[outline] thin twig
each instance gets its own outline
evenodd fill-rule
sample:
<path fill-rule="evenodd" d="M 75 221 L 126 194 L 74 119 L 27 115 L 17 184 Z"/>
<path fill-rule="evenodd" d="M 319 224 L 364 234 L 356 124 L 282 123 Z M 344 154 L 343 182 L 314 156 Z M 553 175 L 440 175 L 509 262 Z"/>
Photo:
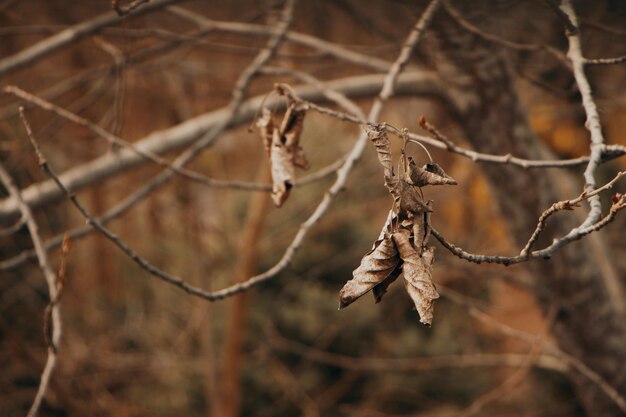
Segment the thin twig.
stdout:
<path fill-rule="evenodd" d="M 553 214 L 559 211 L 566 210 L 572 210 L 577 207 L 579 207 L 579 203 L 596 195 L 605 190 L 611 189 L 615 183 L 624 175 L 626 175 L 626 171 L 621 171 L 612 180 L 601 187 L 596 189 L 590 193 L 584 192 L 578 197 L 574 199 L 560 201 L 555 203 L 549 208 L 544 211 L 540 216 L 536 228 L 525 246 L 520 253 L 520 256 L 527 256 L 544 228 L 548 218 Z"/>
<path fill-rule="evenodd" d="M 476 263 L 493 263 L 506 265 L 506 266 L 523 262 L 533 259 L 549 259 L 554 252 L 573 241 L 578 240 L 589 234 L 597 231 L 603 228 L 614 220 L 618 212 L 626 208 L 626 195 L 616 194 L 610 210 L 608 214 L 594 223 L 585 227 L 580 227 L 571 231 L 566 235 L 553 241 L 550 245 L 543 249 L 530 252 L 523 255 L 514 256 L 510 257 L 478 254 L 471 253 L 464 250 L 447 241 L 435 228 L 432 228 L 432 233 L 440 242 L 443 246 L 456 256 L 465 260 Z"/>
<path fill-rule="evenodd" d="M 569 13 L 562 9 L 562 4 L 560 8 L 560 1 L 554 0 L 545 0 L 548 5 L 562 21 L 566 27 L 566 32 L 568 36 L 573 35 L 578 35 L 579 31 L 577 19 Z"/>
<path fill-rule="evenodd" d="M 121 0 L 112 0 L 111 3 L 112 8 L 117 12 L 119 16 L 125 16 L 127 15 L 140 6 L 146 3 L 150 3 L 150 0 L 135 0 L 130 3 L 125 7 L 121 5 Z"/>
<path fill-rule="evenodd" d="M 533 160 L 516 157 L 510 154 L 502 155 L 497 155 L 478 152 L 458 146 L 432 125 L 427 124 L 428 128 L 423 127 L 436 137 L 432 138 L 409 132 L 408 137 L 413 140 L 460 155 L 476 162 L 507 164 L 527 169 L 540 168 L 562 168 L 579 166 L 588 164 L 590 157 L 586 156 L 561 160 Z M 354 115 L 328 108 L 295 96 L 295 100 L 307 105 L 312 110 L 345 122 L 359 124 L 364 126 L 371 125 L 371 123 Z M 606 145 L 601 145 L 602 156 L 601 161 L 605 162 L 626 155 L 626 146 L 620 145 Z M 401 138 L 402 132 L 388 123 L 385 127 L 387 131 Z"/>
<path fill-rule="evenodd" d="M 586 65 L 608 65 L 621 63 L 626 62 L 626 55 L 610 58 L 583 58 L 583 63 Z"/>
<path fill-rule="evenodd" d="M 40 383 L 35 397 L 28 413 L 28 417 L 36 416 L 47 391 L 52 374 L 56 366 L 62 330 L 62 325 L 60 309 L 57 301 L 60 293 L 57 280 L 51 267 L 38 230 L 32 211 L 22 198 L 19 190 L 15 185 L 11 177 L 0 163 L 0 180 L 17 202 L 30 234 L 39 263 L 40 268 L 44 275 L 48 288 L 49 296 L 51 301 L 49 306 L 46 310 L 44 323 L 48 323 L 49 332 L 44 326 L 48 348 L 47 360 L 41 376 Z M 31 134 L 30 127 L 23 118 L 29 136 Z"/>
<path fill-rule="evenodd" d="M 422 128 L 430 133 L 438 140 L 442 142 L 446 145 L 447 150 L 451 150 L 455 148 L 454 143 L 450 140 L 426 120 L 425 116 L 422 115 L 419 120 L 419 124 Z"/>

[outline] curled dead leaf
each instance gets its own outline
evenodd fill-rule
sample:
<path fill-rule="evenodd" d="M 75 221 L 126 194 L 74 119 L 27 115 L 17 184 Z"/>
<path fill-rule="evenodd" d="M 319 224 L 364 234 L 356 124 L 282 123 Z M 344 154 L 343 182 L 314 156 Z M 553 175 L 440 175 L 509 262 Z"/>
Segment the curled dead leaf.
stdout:
<path fill-rule="evenodd" d="M 281 207 L 286 200 L 294 183 L 295 175 L 295 171 L 292 154 L 282 141 L 278 129 L 273 129 L 273 137 L 270 157 L 272 182 L 273 182 L 272 199 L 276 206 Z"/>
<path fill-rule="evenodd" d="M 398 180 L 391 191 L 398 210 L 399 217 L 402 219 L 407 218 L 407 214 L 410 213 L 415 216 L 420 213 L 432 211 L 432 210 L 423 200 L 416 188 L 403 180 Z"/>
<path fill-rule="evenodd" d="M 258 127 L 270 160 L 270 166 L 273 184 L 272 198 L 276 206 L 281 207 L 287 199 L 295 181 L 295 167 L 308 169 L 309 165 L 302 148 L 299 144 L 305 114 L 307 109 L 306 105 L 292 101 L 287 109 L 279 128 L 275 127 L 270 109 L 263 108 L 261 117 L 257 120 L 256 125 Z"/>
<path fill-rule="evenodd" d="M 390 147 L 390 141 L 386 133 L 386 130 L 384 124 L 382 125 L 370 126 L 366 128 L 368 137 L 374 145 L 376 149 L 379 161 L 383 167 L 386 183 L 394 176 L 392 159 Z"/>
<path fill-rule="evenodd" d="M 410 231 L 402 229 L 393 234 L 393 239 L 396 245 L 399 255 L 403 262 L 403 271 L 405 282 L 405 287 L 415 306 L 420 316 L 420 321 L 427 325 L 431 325 L 433 319 L 434 305 L 434 300 L 440 297 L 432 280 L 432 266 L 434 259 L 434 248 L 430 247 L 424 249 L 420 257 L 419 253 L 410 241 Z"/>
<path fill-rule="evenodd" d="M 302 132 L 304 119 L 307 109 L 305 105 L 296 103 L 294 102 L 289 105 L 282 120 L 280 128 L 280 134 L 284 137 L 285 145 L 289 147 L 296 146 L 299 144 L 300 136 Z"/>
<path fill-rule="evenodd" d="M 289 149 L 293 156 L 293 161 L 296 166 L 303 169 L 309 169 L 309 164 L 299 143 L 303 127 L 303 123 L 307 108 L 305 105 L 297 103 L 291 103 L 287 109 L 280 127 L 280 134 L 284 144 Z"/>
<path fill-rule="evenodd" d="M 414 160 L 409 157 L 408 179 L 412 185 L 420 187 L 428 185 L 458 185 L 457 181 L 445 173 L 443 169 L 435 162 L 427 164 L 422 167 L 417 167 Z"/>
<path fill-rule="evenodd" d="M 390 274 L 379 284 L 373 287 L 372 291 L 375 299 L 375 303 L 379 303 L 382 299 L 388 288 L 390 284 L 394 282 L 399 276 L 402 272 L 403 264 L 399 263 L 391 274 Z"/>
<path fill-rule="evenodd" d="M 303 148 L 299 146 L 297 146 L 293 151 L 293 161 L 294 165 L 300 168 L 305 169 L 309 169 L 310 166 L 308 161 L 305 156 Z"/>
<path fill-rule="evenodd" d="M 340 292 L 340 309 L 344 308 L 366 293 L 380 285 L 383 286 L 373 294 L 378 302 L 382 296 L 386 291 L 387 286 L 397 278 L 401 271 L 400 266 L 401 262 L 393 240 L 388 235 L 381 240 L 376 241 L 372 250 L 363 257 L 358 268 L 353 271 L 353 278 L 344 285 Z"/>

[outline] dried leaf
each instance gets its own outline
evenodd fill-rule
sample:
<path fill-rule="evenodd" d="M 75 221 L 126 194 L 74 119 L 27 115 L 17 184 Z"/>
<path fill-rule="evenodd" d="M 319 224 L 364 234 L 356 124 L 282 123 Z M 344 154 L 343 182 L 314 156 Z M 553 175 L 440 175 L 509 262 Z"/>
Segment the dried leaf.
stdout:
<path fill-rule="evenodd" d="M 390 141 L 386 133 L 385 126 L 378 126 L 368 127 L 367 130 L 368 138 L 372 141 L 376 149 L 379 161 L 384 169 L 384 175 L 386 183 L 394 176 L 392 159 L 390 147 Z"/>
<path fill-rule="evenodd" d="M 411 213 L 414 217 L 420 213 L 432 211 L 432 210 L 423 200 L 416 188 L 403 180 L 397 180 L 391 192 L 398 209 L 399 217 L 403 219 L 407 217 L 407 213 Z"/>
<path fill-rule="evenodd" d="M 445 173 L 443 169 L 436 163 L 427 164 L 420 168 L 415 163 L 413 159 L 409 157 L 409 170 L 408 174 L 410 184 L 420 187 L 428 185 L 458 185 L 457 181 Z"/>
<path fill-rule="evenodd" d="M 379 285 L 383 286 L 380 291 L 375 293 L 375 297 L 378 301 L 385 292 L 387 287 L 392 281 L 396 279 L 399 272 L 398 268 L 401 263 L 393 240 L 389 236 L 375 242 L 373 249 L 362 258 L 361 263 L 358 268 L 353 271 L 353 279 L 349 280 L 340 291 L 340 309 L 344 308 L 366 293 Z M 389 281 L 385 282 L 389 277 Z"/>
<path fill-rule="evenodd" d="M 264 146 L 268 156 L 272 155 L 271 154 L 271 150 L 273 139 L 273 131 L 274 129 L 271 111 L 267 108 L 265 106 L 262 110 L 262 116 L 257 120 L 256 125 L 259 128 L 260 134 L 263 140 Z"/>
<path fill-rule="evenodd" d="M 305 105 L 296 103 L 291 103 L 287 109 L 280 127 L 280 135 L 283 142 L 292 155 L 294 165 L 305 170 L 309 168 L 309 164 L 305 156 L 303 148 L 299 144 L 303 126 L 303 122 L 307 107 Z"/>
<path fill-rule="evenodd" d="M 272 198 L 276 206 L 281 207 L 287 198 L 294 183 L 295 171 L 292 154 L 282 141 L 278 129 L 273 129 L 273 138 L 270 158 L 271 166 L 271 173 L 273 184 Z"/>
<path fill-rule="evenodd" d="M 399 255 L 403 262 L 403 272 L 405 280 L 405 287 L 415 306 L 420 316 L 420 321 L 428 326 L 432 323 L 434 306 L 433 303 L 439 296 L 432 281 L 432 266 L 434 259 L 434 248 L 430 247 L 425 249 L 421 257 L 413 245 L 410 240 L 410 231 L 403 229 L 393 234 L 393 239 L 396 245 Z"/>
<path fill-rule="evenodd" d="M 373 292 L 375 303 L 379 303 L 382 299 L 388 288 L 390 284 L 394 282 L 399 276 L 402 272 L 402 265 L 403 264 L 399 263 L 392 273 L 379 284 L 374 287 L 372 292 Z"/>
<path fill-rule="evenodd" d="M 303 126 L 303 122 L 306 111 L 306 106 L 302 105 L 303 104 L 291 103 L 287 109 L 280 127 L 280 134 L 284 141 L 284 144 L 289 148 L 293 148 L 298 147 Z"/>

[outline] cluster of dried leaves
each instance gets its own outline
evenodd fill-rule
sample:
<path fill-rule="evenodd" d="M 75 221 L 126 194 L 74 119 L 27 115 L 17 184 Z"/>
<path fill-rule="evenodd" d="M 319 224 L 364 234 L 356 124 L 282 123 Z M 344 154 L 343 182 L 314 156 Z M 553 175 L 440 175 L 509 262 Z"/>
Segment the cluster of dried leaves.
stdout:
<path fill-rule="evenodd" d="M 394 172 L 389 138 L 386 133 L 386 125 L 368 126 L 368 136 L 376 148 L 379 160 L 384 170 L 385 184 L 393 198 L 394 202 L 380 235 L 369 252 L 363 257 L 359 266 L 353 273 L 353 278 L 346 283 L 340 292 L 340 309 L 347 306 L 372 289 L 376 303 L 381 300 L 389 285 L 403 273 L 405 287 L 419 314 L 421 323 L 430 325 L 433 319 L 434 301 L 439 295 L 432 280 L 432 268 L 434 260 L 434 248 L 427 246 L 430 233 L 429 219 L 432 212 L 432 200 L 425 201 L 420 187 L 428 185 L 457 185 L 456 181 L 445 173 L 439 165 L 431 162 L 419 168 L 414 160 L 406 155 L 406 146 L 409 142 L 405 135 L 397 176 Z"/>
<path fill-rule="evenodd" d="M 256 124 L 259 129 L 270 163 L 273 186 L 272 199 L 276 206 L 281 207 L 288 197 L 295 180 L 295 168 L 309 169 L 309 164 L 299 143 L 305 115 L 307 108 L 305 104 L 294 101 L 287 96 L 290 101 L 280 124 L 276 123 L 270 110 L 263 107 L 262 114 Z"/>
<path fill-rule="evenodd" d="M 394 171 L 390 143 L 385 124 L 366 127 L 369 138 L 375 147 L 384 172 L 385 184 L 393 198 L 393 205 L 380 235 L 369 252 L 363 257 L 359 266 L 353 273 L 353 279 L 349 280 L 340 291 L 340 310 L 371 290 L 377 303 L 381 300 L 390 284 L 403 274 L 405 287 L 419 314 L 421 323 L 431 325 L 433 317 L 433 301 L 439 297 L 432 279 L 432 268 L 434 260 L 434 248 L 427 246 L 430 233 L 429 219 L 432 212 L 432 200 L 425 201 L 421 188 L 428 185 L 457 185 L 456 181 L 445 173 L 439 165 L 432 162 L 420 167 L 405 153 L 409 140 L 405 134 L 397 176 Z M 272 198 L 276 206 L 281 207 L 287 199 L 294 184 L 296 167 L 308 170 L 309 164 L 305 157 L 300 141 L 307 105 L 296 100 L 284 85 L 277 85 L 275 90 L 289 101 L 281 122 L 277 122 L 269 109 L 264 108 L 256 123 L 263 141 L 270 163 L 273 186 Z"/>

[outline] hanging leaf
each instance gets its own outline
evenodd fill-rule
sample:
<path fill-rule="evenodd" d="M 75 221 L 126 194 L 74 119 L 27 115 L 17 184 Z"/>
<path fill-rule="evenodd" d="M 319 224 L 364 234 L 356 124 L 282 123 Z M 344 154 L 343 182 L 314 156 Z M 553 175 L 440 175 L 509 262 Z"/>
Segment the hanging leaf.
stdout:
<path fill-rule="evenodd" d="M 374 287 L 372 291 L 375 299 L 375 303 L 379 303 L 382 299 L 388 288 L 390 284 L 394 282 L 399 276 L 402 272 L 402 267 L 403 267 L 402 263 L 399 263 L 392 273 L 388 276 L 379 284 Z"/>
<path fill-rule="evenodd" d="M 403 262 L 403 272 L 405 280 L 405 287 L 415 306 L 420 316 L 420 321 L 427 325 L 431 325 L 433 318 L 434 302 L 439 296 L 432 281 L 432 266 L 434 259 L 434 248 L 430 247 L 425 249 L 421 257 L 411 242 L 409 230 L 402 229 L 393 234 L 393 239 L 396 245 L 399 255 Z"/>
<path fill-rule="evenodd" d="M 386 184 L 394 177 L 392 157 L 390 147 L 390 141 L 386 133 L 385 124 L 368 127 L 366 128 L 368 137 L 374 145 L 376 149 L 379 161 L 383 167 Z"/>
<path fill-rule="evenodd" d="M 264 145 L 267 155 L 270 156 L 273 139 L 273 131 L 274 129 L 272 116 L 271 112 L 268 108 L 264 107 L 262 110 L 262 116 L 257 120 L 256 125 L 259 129 Z"/>
<path fill-rule="evenodd" d="M 424 212 L 433 211 L 423 200 L 416 188 L 403 180 L 397 180 L 391 192 L 394 198 L 394 200 L 398 209 L 398 214 L 401 219 L 406 219 L 409 212 L 414 216 Z"/>
<path fill-rule="evenodd" d="M 445 173 L 443 169 L 436 163 L 431 163 L 427 164 L 422 167 L 417 167 L 414 160 L 409 157 L 408 177 L 411 184 L 420 187 L 428 185 L 458 185 L 457 181 Z"/>
<path fill-rule="evenodd" d="M 276 206 L 281 207 L 286 200 L 294 183 L 295 171 L 292 154 L 282 141 L 278 129 L 273 129 L 273 138 L 270 158 L 271 166 L 271 173 L 273 184 L 272 199 Z"/>
<path fill-rule="evenodd" d="M 289 105 L 283 118 L 280 128 L 280 135 L 283 142 L 292 154 L 294 165 L 305 170 L 309 168 L 309 164 L 306 158 L 303 150 L 299 143 L 303 127 L 303 122 L 307 108 L 305 105 L 293 102 Z"/>
<path fill-rule="evenodd" d="M 387 286 L 396 279 L 400 272 L 401 262 L 393 240 L 388 235 L 381 240 L 377 240 L 374 244 L 373 249 L 362 258 L 361 263 L 358 268 L 353 271 L 353 279 L 349 280 L 343 287 L 340 292 L 340 309 L 344 308 L 366 293 L 379 285 L 383 285 L 380 291 L 375 292 L 375 298 L 379 301 L 382 296 L 386 291 Z"/>

